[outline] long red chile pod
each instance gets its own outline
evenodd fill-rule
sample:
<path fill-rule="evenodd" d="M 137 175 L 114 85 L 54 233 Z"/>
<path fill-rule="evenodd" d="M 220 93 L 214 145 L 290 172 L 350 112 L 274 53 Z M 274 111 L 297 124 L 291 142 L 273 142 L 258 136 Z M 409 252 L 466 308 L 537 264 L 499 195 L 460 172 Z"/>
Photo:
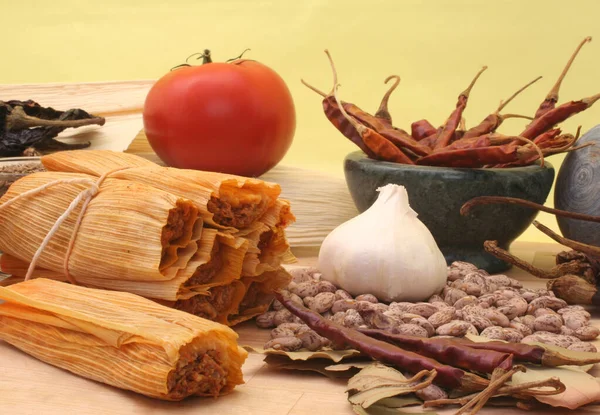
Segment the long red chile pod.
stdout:
<path fill-rule="evenodd" d="M 392 334 L 386 331 L 373 329 L 359 329 L 360 332 L 370 337 L 391 343 L 407 350 L 413 351 L 436 360 L 441 363 L 448 364 L 470 371 L 476 372 L 491 373 L 498 367 L 509 371 L 513 365 L 512 361 L 513 357 L 510 353 L 490 350 L 482 350 L 470 348 L 447 339 L 438 339 L 441 341 L 431 341 L 432 339 L 396 334 Z"/>
<path fill-rule="evenodd" d="M 419 141 L 431 135 L 436 134 L 437 130 L 428 120 L 422 119 L 423 120 L 416 121 L 411 124 L 411 135 L 415 140 Z"/>
<path fill-rule="evenodd" d="M 465 110 L 470 92 L 479 77 L 487 68 L 485 65 L 477 74 L 468 87 L 468 88 L 459 95 L 456 107 L 447 120 L 437 138 L 434 148 L 441 148 L 447 146 L 453 137 L 455 131 L 460 123 L 464 110 Z"/>
<path fill-rule="evenodd" d="M 347 119 L 343 117 L 338 105 L 332 97 L 326 97 L 323 101 L 323 109 L 327 118 L 343 135 L 349 139 L 371 158 L 375 158 L 375 155 L 363 141 L 361 135 Z"/>
<path fill-rule="evenodd" d="M 516 161 L 520 159 L 519 151 L 519 146 L 514 144 L 507 144 L 507 145 L 483 147 L 461 149 L 445 151 L 438 151 L 417 160 L 418 165 L 473 168 L 483 167 L 487 165 L 494 165 L 500 163 L 507 163 Z"/>
<path fill-rule="evenodd" d="M 465 338 L 455 338 L 450 341 L 466 346 L 471 349 L 478 350 L 492 351 L 512 355 L 515 361 L 520 362 L 524 362 L 537 364 L 541 364 L 545 351 L 542 347 L 519 343 L 509 343 L 493 341 L 485 342 L 474 342 Z M 448 341 L 448 339 L 438 338 L 431 338 L 429 341 L 443 344 Z"/>
<path fill-rule="evenodd" d="M 373 130 L 366 128 L 360 132 L 362 139 L 365 144 L 375 155 L 375 159 L 386 161 L 413 165 L 414 163 L 403 151 L 387 139 Z"/>
<path fill-rule="evenodd" d="M 590 37 L 586 37 L 578 46 L 570 58 L 556 82 L 536 111 L 534 118 L 538 118 L 540 117 L 550 110 L 553 109 L 558 101 L 559 94 L 559 90 L 562 83 L 574 60 L 581 49 L 586 43 L 591 41 L 593 39 Z"/>
<path fill-rule="evenodd" d="M 520 136 L 531 139 L 536 137 L 552 128 L 557 124 L 564 121 L 574 115 L 587 109 L 600 99 L 600 94 L 595 95 L 578 101 L 572 101 L 561 105 L 546 112 L 540 117 L 531 122 L 520 135 Z"/>
<path fill-rule="evenodd" d="M 437 370 L 437 375 L 433 382 L 440 386 L 452 389 L 464 389 L 466 375 L 475 376 L 453 367 L 442 364 L 432 359 L 402 349 L 389 343 L 372 338 L 353 329 L 344 327 L 324 318 L 319 314 L 312 311 L 303 306 L 292 301 L 289 296 L 285 296 L 280 292 L 276 292 L 275 297 L 285 308 L 298 317 L 312 329 L 320 335 L 330 340 L 335 344 L 351 346 L 371 357 L 379 361 L 393 365 L 398 368 L 413 373 L 417 373 L 423 370 Z M 480 378 L 481 385 L 474 386 L 470 385 L 471 390 L 483 390 L 488 382 L 484 379 Z"/>
<path fill-rule="evenodd" d="M 415 164 L 401 149 L 397 147 L 387 139 L 372 129 L 360 123 L 349 116 L 337 95 L 337 90 L 339 84 L 334 85 L 334 97 L 343 116 L 356 130 L 360 135 L 365 146 L 374 154 L 373 158 L 381 160 L 406 164 Z"/>

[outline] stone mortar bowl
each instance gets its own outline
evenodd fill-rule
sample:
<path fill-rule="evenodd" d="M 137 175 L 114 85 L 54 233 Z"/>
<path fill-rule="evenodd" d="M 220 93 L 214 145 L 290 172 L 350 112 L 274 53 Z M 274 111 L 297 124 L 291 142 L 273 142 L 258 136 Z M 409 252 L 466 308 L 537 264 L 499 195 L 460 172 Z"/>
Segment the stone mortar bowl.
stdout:
<path fill-rule="evenodd" d="M 460 214 L 460 208 L 467 201 L 478 196 L 506 196 L 520 198 L 543 204 L 549 194 L 554 178 L 554 168 L 547 161 L 544 168 L 537 165 L 513 168 L 477 169 L 417 166 L 371 160 L 361 150 L 347 155 L 344 161 L 344 169 L 347 185 L 356 206 L 361 213 L 369 208 L 378 196 L 377 188 L 391 183 L 401 185 L 407 189 L 410 205 L 433 235 L 448 264 L 454 261 L 467 261 L 491 273 L 498 273 L 510 268 L 509 264 L 485 252 L 482 244 L 487 240 L 496 240 L 501 248 L 508 250 L 511 243 L 530 226 L 537 214 L 536 210 L 505 204 L 495 204 L 475 206 L 467 217 Z M 406 243 L 412 242 L 407 238 Z"/>

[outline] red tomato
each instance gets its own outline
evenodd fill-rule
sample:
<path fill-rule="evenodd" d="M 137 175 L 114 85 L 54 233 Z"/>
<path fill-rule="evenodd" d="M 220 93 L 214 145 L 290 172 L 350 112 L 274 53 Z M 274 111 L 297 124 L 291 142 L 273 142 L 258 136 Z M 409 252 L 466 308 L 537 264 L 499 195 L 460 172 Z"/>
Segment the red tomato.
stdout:
<path fill-rule="evenodd" d="M 149 142 L 155 152 L 167 165 L 180 168 L 214 171 L 253 177 L 259 176 L 274 167 L 284 156 L 291 145 L 295 129 L 295 107 L 289 90 L 280 76 L 267 66 L 252 60 L 239 59 L 229 63 L 207 63 L 202 65 L 175 69 L 157 81 L 147 95 L 143 115 L 145 132 Z"/>

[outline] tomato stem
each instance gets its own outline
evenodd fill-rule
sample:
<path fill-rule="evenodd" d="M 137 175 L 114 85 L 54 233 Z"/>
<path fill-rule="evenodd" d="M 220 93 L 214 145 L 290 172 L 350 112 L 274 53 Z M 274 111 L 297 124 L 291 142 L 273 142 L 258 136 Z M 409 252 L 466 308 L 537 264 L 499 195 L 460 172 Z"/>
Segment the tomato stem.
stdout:
<path fill-rule="evenodd" d="M 191 55 L 187 57 L 185 63 L 176 66 L 170 69 L 172 70 L 179 69 L 177 68 L 184 67 L 189 67 L 193 66 L 189 63 L 189 61 L 192 57 L 197 56 L 196 60 L 202 59 L 202 65 L 213 62 L 211 57 L 211 53 L 209 49 L 205 49 L 202 53 L 198 52 Z"/>
<path fill-rule="evenodd" d="M 229 59 L 225 62 L 229 62 L 237 60 L 242 58 L 243 56 L 246 52 L 252 50 L 248 48 L 247 48 L 238 56 L 234 58 Z"/>

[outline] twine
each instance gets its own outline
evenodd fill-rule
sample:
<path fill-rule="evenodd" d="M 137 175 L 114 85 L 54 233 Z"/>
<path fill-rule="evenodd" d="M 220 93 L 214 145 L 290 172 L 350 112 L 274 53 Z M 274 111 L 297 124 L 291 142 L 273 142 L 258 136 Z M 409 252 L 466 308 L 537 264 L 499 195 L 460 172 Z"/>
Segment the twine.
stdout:
<path fill-rule="evenodd" d="M 116 172 L 122 170 L 130 168 L 128 167 L 122 167 L 110 171 L 103 174 L 96 180 L 84 178 L 68 179 L 58 179 L 23 193 L 7 201 L 0 206 L 0 210 L 4 209 L 16 202 L 25 198 L 36 195 L 53 186 L 60 184 L 89 184 L 90 188 L 81 191 L 71 203 L 64 213 L 57 219 L 52 227 L 45 237 L 32 258 L 24 280 L 29 280 L 35 270 L 37 262 L 52 238 L 63 223 L 83 200 L 83 204 L 76 221 L 68 245 L 63 264 L 64 273 L 70 283 L 77 284 L 76 280 L 72 276 L 69 271 L 69 261 L 80 226 L 84 215 L 90 202 L 98 193 L 101 185 L 107 177 Z"/>

